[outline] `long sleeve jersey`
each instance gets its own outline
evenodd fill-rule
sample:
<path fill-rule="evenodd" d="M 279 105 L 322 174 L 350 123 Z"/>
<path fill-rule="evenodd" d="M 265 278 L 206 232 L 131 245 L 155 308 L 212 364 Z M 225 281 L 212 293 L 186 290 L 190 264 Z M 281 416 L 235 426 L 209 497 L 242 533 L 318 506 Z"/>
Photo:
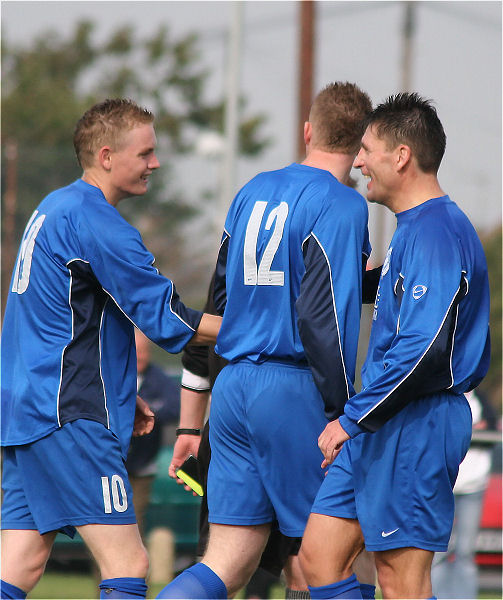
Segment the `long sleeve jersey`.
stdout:
<path fill-rule="evenodd" d="M 116 434 L 126 457 L 133 426 L 136 397 L 136 360 L 133 325 L 137 325 L 148 337 L 168 351 L 179 352 L 194 334 L 203 313 L 184 307 L 171 281 L 163 276 L 153 266 L 154 258 L 145 247 L 138 231 L 124 220 L 116 209 L 107 202 L 101 190 L 79 179 L 70 185 L 48 195 L 36 209 L 25 229 L 10 287 L 2 335 L 2 355 L 1 442 L 3 446 L 25 444 L 43 437 L 67 423 L 81 418 L 100 422 Z"/>
<path fill-rule="evenodd" d="M 446 390 L 463 393 L 476 387 L 487 372 L 490 352 L 489 329 L 489 290 L 486 261 L 479 238 L 467 217 L 448 196 L 432 199 L 414 208 L 397 214 L 397 228 L 390 244 L 382 270 L 374 311 L 367 358 L 362 371 L 362 391 L 351 398 L 345 406 L 345 413 L 340 419 L 341 425 L 351 437 L 366 431 L 376 431 L 405 405 L 418 397 Z"/>
<path fill-rule="evenodd" d="M 309 365 L 324 402 L 327 416 L 333 418 L 341 414 L 346 400 L 355 392 L 353 387 L 362 298 L 362 275 L 370 249 L 367 226 L 368 212 L 365 200 L 354 190 L 343 185 L 327 171 L 299 164 L 293 164 L 280 170 L 259 174 L 240 190 L 229 209 L 217 265 L 215 281 L 215 304 L 223 319 L 215 351 L 229 361 L 245 359 L 258 363 L 272 359 Z"/>

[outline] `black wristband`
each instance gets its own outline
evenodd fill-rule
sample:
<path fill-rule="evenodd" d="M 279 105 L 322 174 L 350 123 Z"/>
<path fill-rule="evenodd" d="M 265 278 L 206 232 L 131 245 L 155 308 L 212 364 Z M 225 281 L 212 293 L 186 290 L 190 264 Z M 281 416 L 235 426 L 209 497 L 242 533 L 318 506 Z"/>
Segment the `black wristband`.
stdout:
<path fill-rule="evenodd" d="M 201 434 L 201 429 L 195 428 L 177 428 L 176 431 L 176 435 L 177 437 L 181 435 L 195 435 L 200 436 Z"/>

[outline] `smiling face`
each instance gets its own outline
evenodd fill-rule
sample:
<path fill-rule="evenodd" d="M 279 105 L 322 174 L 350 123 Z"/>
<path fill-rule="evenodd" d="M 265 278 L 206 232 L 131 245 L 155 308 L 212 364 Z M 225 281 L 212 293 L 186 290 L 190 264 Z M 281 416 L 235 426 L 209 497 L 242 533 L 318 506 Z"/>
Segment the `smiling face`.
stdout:
<path fill-rule="evenodd" d="M 152 124 L 142 124 L 122 134 L 120 142 L 115 150 L 110 149 L 107 157 L 109 169 L 110 198 L 106 197 L 111 204 L 115 205 L 124 198 L 146 194 L 148 187 L 148 180 L 153 171 L 161 166 L 155 154 L 156 140 L 155 132 Z"/>
<path fill-rule="evenodd" d="M 354 162 L 353 166 L 360 169 L 362 174 L 369 179 L 367 186 L 367 201 L 390 206 L 394 191 L 396 189 L 398 173 L 396 168 L 397 162 L 397 149 L 390 150 L 387 145 L 386 140 L 379 138 L 376 134 L 374 127 L 371 125 L 366 130 L 362 138 L 360 150 Z"/>

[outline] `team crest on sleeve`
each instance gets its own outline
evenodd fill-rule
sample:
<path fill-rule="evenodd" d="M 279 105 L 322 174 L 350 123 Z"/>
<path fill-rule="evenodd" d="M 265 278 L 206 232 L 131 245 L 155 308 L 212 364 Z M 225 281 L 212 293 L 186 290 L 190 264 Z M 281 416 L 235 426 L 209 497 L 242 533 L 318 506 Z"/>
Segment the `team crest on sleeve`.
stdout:
<path fill-rule="evenodd" d="M 390 247 L 387 252 L 383 265 L 381 275 L 381 277 L 385 276 L 388 271 L 389 271 L 390 265 L 390 260 L 393 247 Z"/>
<path fill-rule="evenodd" d="M 413 287 L 412 294 L 414 299 L 417 300 L 421 298 L 426 292 L 428 288 L 424 285 L 416 285 Z"/>

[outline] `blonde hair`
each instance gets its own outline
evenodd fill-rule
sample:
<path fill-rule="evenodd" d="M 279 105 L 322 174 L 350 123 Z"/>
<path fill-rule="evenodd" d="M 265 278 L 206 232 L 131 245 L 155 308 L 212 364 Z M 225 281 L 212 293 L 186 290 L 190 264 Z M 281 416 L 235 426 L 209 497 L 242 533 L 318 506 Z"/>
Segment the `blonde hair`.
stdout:
<path fill-rule="evenodd" d="M 140 125 L 153 123 L 154 115 L 146 109 L 139 106 L 130 99 L 116 99 L 108 99 L 95 105 L 85 112 L 76 125 L 73 138 L 73 142 L 78 162 L 83 169 L 92 166 L 96 152 L 105 145 L 110 145 L 114 150 L 120 146 L 122 135 Z"/>
<path fill-rule="evenodd" d="M 329 152 L 340 152 L 346 154 L 356 153 L 360 146 L 360 142 L 365 129 L 364 122 L 373 109 L 369 96 L 353 83 L 345 82 L 336 82 L 326 86 L 316 97 L 312 105 L 309 117 L 313 129 L 312 140 L 313 147 Z"/>

